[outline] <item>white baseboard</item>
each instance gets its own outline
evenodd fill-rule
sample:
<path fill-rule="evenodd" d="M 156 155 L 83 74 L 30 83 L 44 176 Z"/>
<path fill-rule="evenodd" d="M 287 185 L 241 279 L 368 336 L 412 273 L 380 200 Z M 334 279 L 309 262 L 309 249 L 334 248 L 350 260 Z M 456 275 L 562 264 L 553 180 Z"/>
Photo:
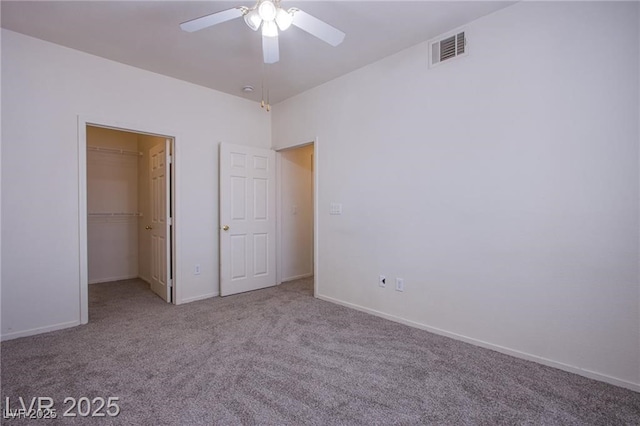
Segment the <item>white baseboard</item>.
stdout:
<path fill-rule="evenodd" d="M 178 305 L 193 302 L 210 298 L 219 296 L 219 292 L 213 292 L 215 293 L 211 293 L 197 296 L 183 299 L 177 303 L 175 304 Z"/>
<path fill-rule="evenodd" d="M 70 322 L 61 323 L 48 326 L 35 328 L 27 330 L 19 331 L 3 334 L 0 338 L 1 341 L 10 340 L 18 338 L 30 336 L 73 327 L 80 325 L 80 321 L 72 321 Z"/>
<path fill-rule="evenodd" d="M 290 277 L 286 278 L 281 279 L 281 283 L 292 281 L 300 279 L 312 277 L 314 275 L 312 271 L 311 273 L 308 273 Z"/>
<path fill-rule="evenodd" d="M 416 322 L 365 307 L 318 294 L 316 293 L 315 298 L 350 308 L 396 322 L 416 328 L 492 350 L 508 355 L 534 362 L 589 378 L 607 383 L 634 391 L 640 392 L 640 383 L 634 383 L 596 372 L 520 351 L 487 342 Z"/>
<path fill-rule="evenodd" d="M 88 284 L 94 284 L 111 282 L 125 280 L 138 278 L 138 277 L 137 273 L 136 275 L 132 275 L 113 277 L 101 278 L 89 280 Z"/>

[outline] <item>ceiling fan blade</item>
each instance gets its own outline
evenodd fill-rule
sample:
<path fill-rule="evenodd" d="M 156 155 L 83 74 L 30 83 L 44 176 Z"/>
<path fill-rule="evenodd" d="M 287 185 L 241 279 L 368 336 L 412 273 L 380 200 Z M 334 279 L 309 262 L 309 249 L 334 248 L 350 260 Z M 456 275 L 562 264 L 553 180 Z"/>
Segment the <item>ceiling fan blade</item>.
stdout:
<path fill-rule="evenodd" d="M 279 61 L 279 43 L 278 36 L 270 37 L 262 36 L 263 51 L 264 63 L 269 64 L 275 63 Z"/>
<path fill-rule="evenodd" d="M 181 29 L 188 32 L 194 32 L 208 27 L 240 17 L 244 15 L 244 10 L 240 7 L 217 12 L 179 24 Z"/>
<path fill-rule="evenodd" d="M 303 11 L 296 9 L 292 9 L 293 15 L 293 24 L 312 35 L 329 44 L 335 47 L 339 45 L 344 39 L 345 33 Z"/>

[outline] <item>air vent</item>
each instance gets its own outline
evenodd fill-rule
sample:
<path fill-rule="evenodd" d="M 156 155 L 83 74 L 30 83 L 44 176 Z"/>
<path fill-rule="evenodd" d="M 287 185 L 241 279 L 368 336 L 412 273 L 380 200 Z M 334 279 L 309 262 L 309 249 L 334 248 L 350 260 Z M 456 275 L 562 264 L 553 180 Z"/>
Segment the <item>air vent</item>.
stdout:
<path fill-rule="evenodd" d="M 434 66 L 442 62 L 467 54 L 465 32 L 463 31 L 429 42 L 429 51 L 430 49 L 429 62 L 430 66 Z"/>

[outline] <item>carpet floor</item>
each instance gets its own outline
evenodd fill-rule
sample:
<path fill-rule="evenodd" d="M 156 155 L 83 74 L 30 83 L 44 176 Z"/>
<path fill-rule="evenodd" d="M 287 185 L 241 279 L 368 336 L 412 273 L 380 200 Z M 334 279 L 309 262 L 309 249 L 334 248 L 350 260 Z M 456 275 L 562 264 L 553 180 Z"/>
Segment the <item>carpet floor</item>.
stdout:
<path fill-rule="evenodd" d="M 54 420 L 1 419 L 3 424 L 15 424 L 238 425 L 390 425 L 394 424 L 469 425 L 592 425 L 640 425 L 640 394 L 610 385 L 419 330 L 313 298 L 310 278 L 263 290 L 175 306 L 164 303 L 139 279 L 90 286 L 90 324 L 74 328 L 1 343 L 2 406 L 8 397 L 13 410 L 19 398 L 51 397 L 59 417 Z M 71 404 L 64 404 L 65 397 L 81 398 L 118 397 L 119 415 L 115 417 L 61 417 Z M 86 412 L 86 403 L 70 412 Z"/>

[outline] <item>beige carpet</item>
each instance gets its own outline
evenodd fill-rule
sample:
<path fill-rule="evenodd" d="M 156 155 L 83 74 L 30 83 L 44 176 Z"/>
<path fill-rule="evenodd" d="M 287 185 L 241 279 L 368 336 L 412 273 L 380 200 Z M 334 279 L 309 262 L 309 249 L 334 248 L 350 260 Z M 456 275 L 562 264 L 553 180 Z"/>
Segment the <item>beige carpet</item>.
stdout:
<path fill-rule="evenodd" d="M 64 397 L 119 397 L 120 414 L 116 417 L 92 418 L 59 418 L 49 424 L 204 425 L 213 424 L 367 425 L 412 424 L 482 424 L 587 425 L 640 424 L 640 394 L 425 332 L 312 298 L 312 281 L 303 280 L 256 292 L 174 306 L 164 303 L 138 280 L 90 286 L 90 322 L 87 326 L 4 342 L 1 346 L 2 404 L 8 396 L 13 410 L 17 397 L 49 396 L 62 416 Z M 41 420 L 23 421 L 3 419 L 1 424 L 48 424 Z"/>

